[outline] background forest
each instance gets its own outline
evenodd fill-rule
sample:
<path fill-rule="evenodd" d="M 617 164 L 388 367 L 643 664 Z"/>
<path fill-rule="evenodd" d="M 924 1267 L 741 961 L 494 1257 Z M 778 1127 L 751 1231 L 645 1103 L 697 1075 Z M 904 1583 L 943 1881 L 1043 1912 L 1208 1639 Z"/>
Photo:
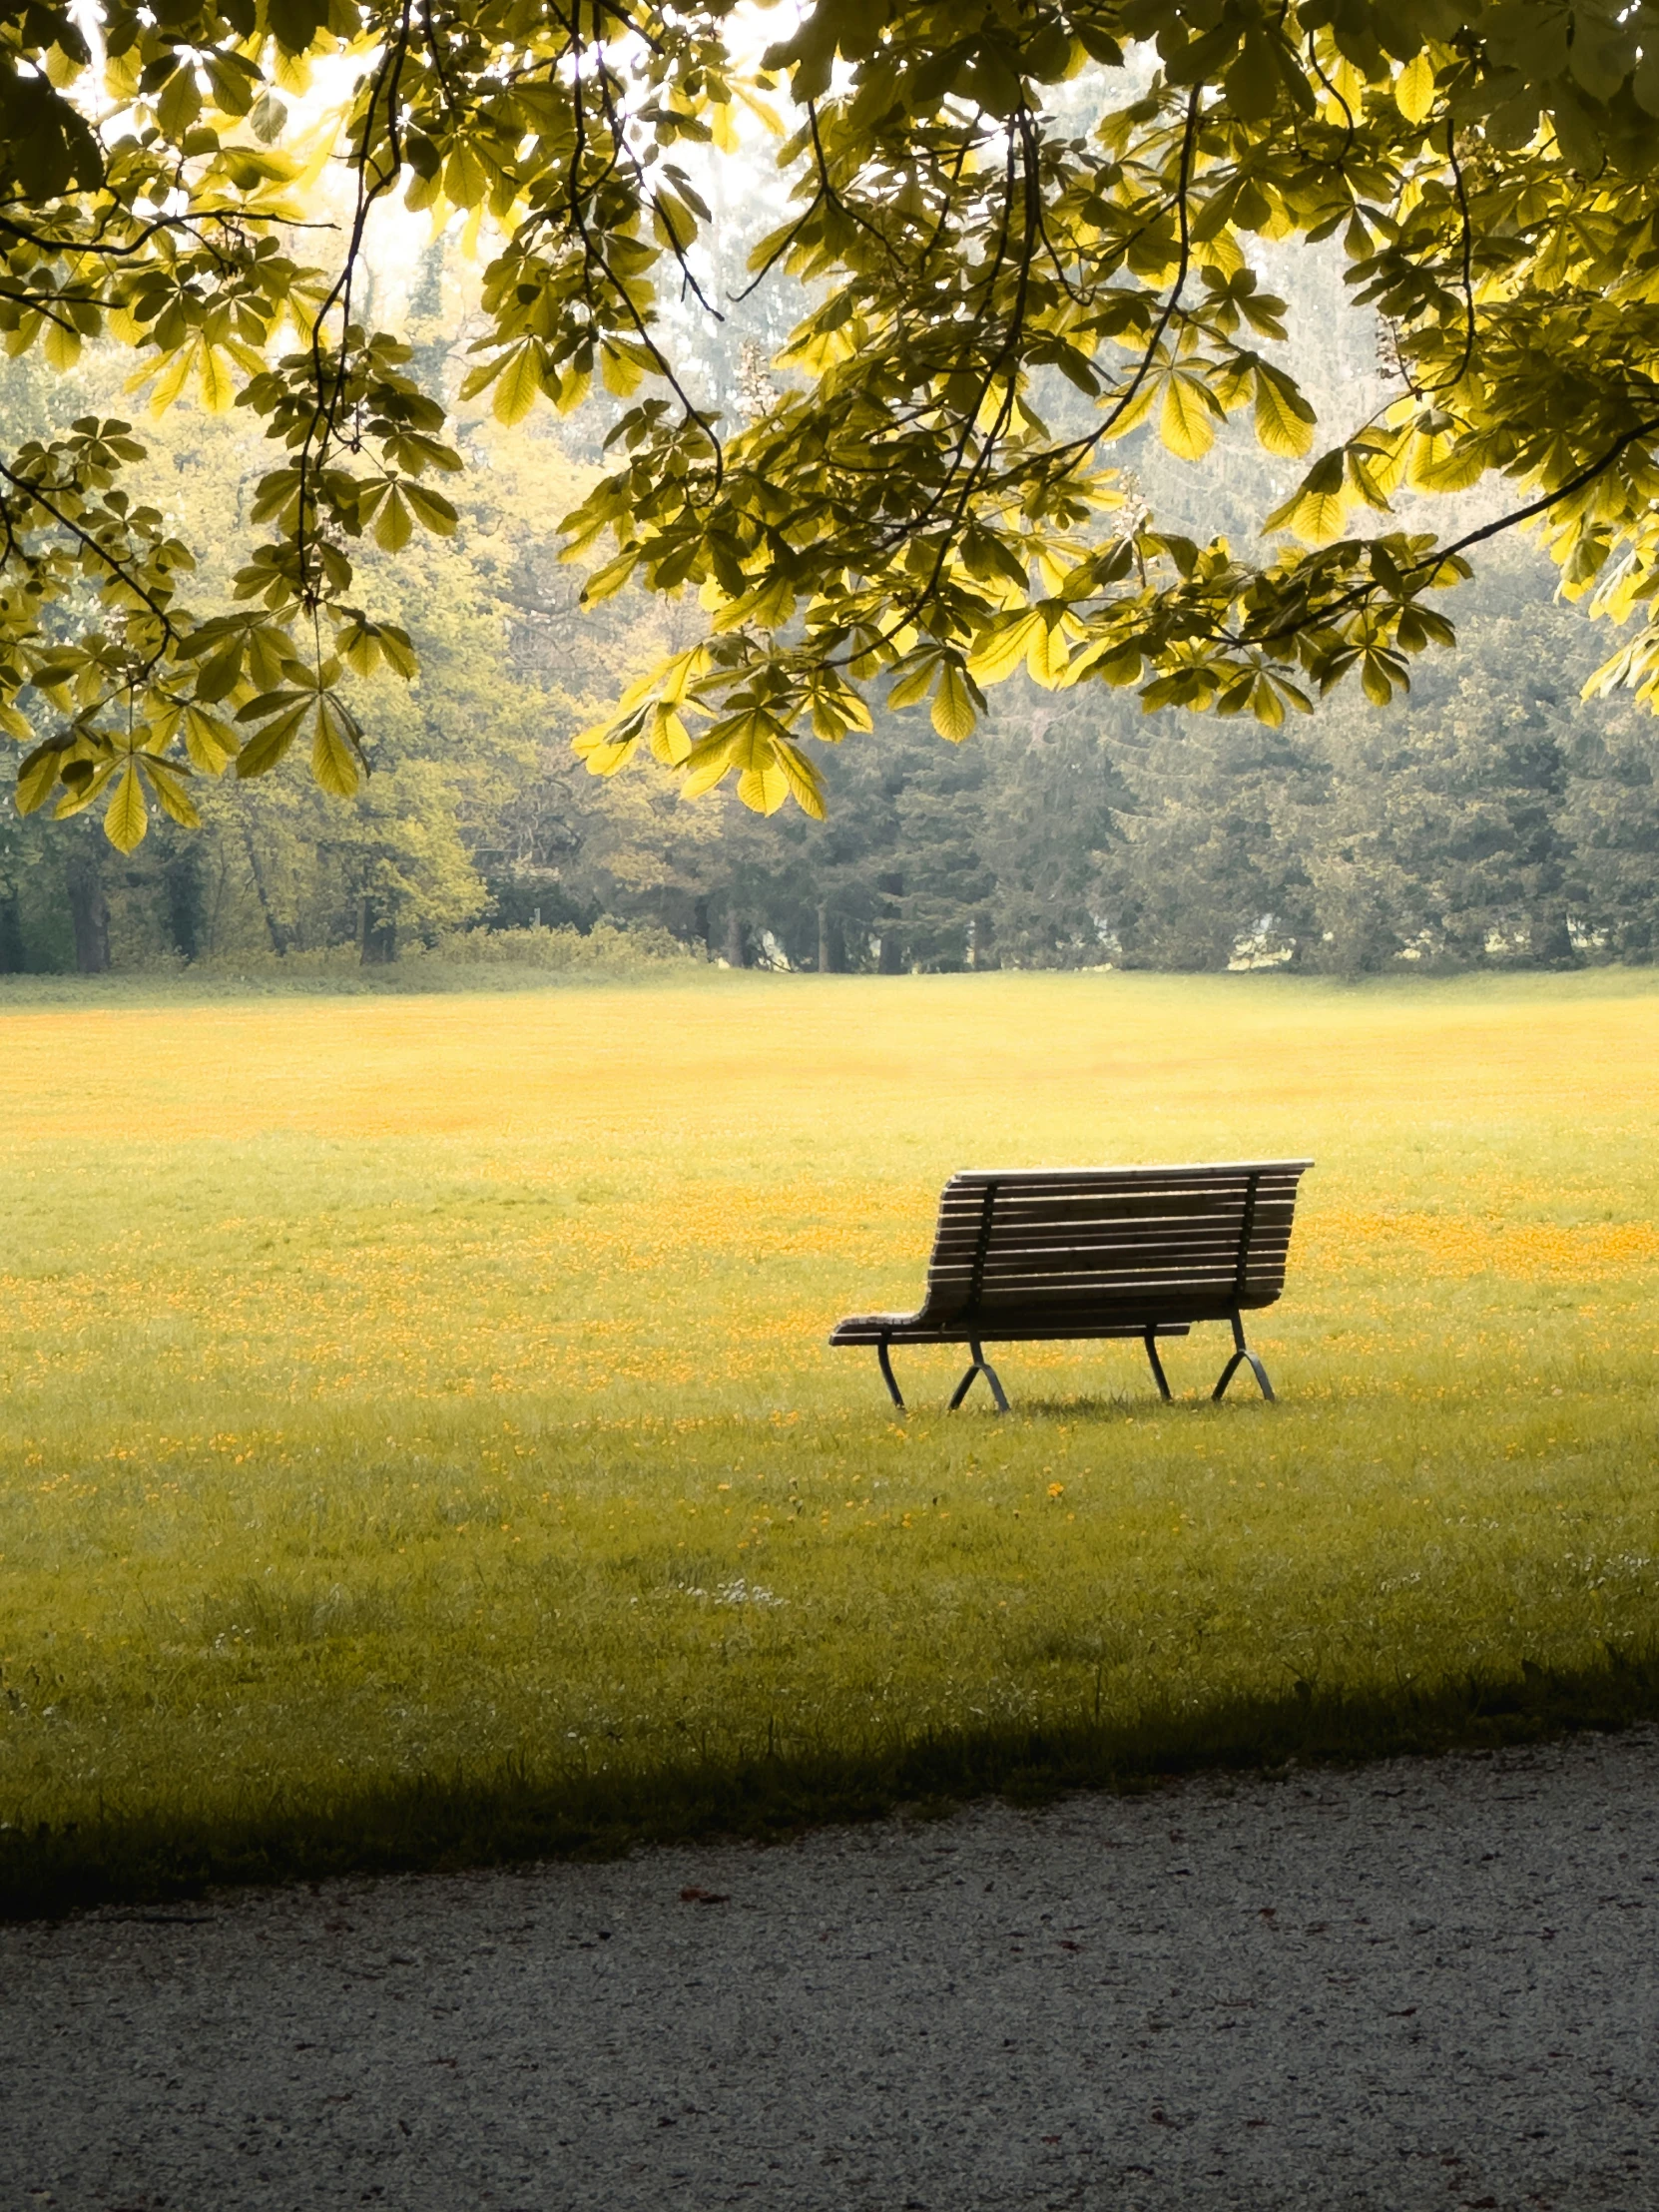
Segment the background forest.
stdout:
<path fill-rule="evenodd" d="M 0 765 L 0 973 L 329 955 L 382 964 L 414 945 L 483 950 L 474 932 L 648 925 L 711 959 L 855 971 L 1112 964 L 1190 970 L 1272 962 L 1349 974 L 1398 966 L 1651 960 L 1659 930 L 1659 797 L 1654 720 L 1624 697 L 1581 703 L 1580 686 L 1613 648 L 1610 632 L 1554 597 L 1555 571 L 1527 544 L 1499 540 L 1474 582 L 1443 600 L 1461 644 L 1419 664 L 1408 702 L 1380 713 L 1354 692 L 1282 727 L 1156 712 L 1099 684 L 1048 694 L 1021 677 L 996 689 L 981 733 L 959 749 L 936 738 L 921 707 L 820 753 L 831 802 L 828 822 L 749 816 L 724 794 L 690 804 L 653 768 L 596 781 L 568 744 L 654 655 L 693 635 L 699 611 L 625 596 L 582 611 L 579 572 L 558 562 L 559 526 L 599 462 L 604 422 L 496 424 L 478 405 L 455 418 L 468 461 L 456 537 L 363 554 L 376 605 L 406 623 L 421 656 L 416 684 L 376 678 L 358 698 L 374 771 L 354 802 L 332 800 L 295 773 L 196 790 L 205 829 L 189 833 L 163 819 L 125 859 L 106 843 L 94 817 L 18 820 L 8 796 L 17 756 Z M 156 419 L 121 388 L 122 361 L 89 355 L 73 370 L 86 409 L 133 416 L 150 448 L 147 495 L 230 545 L 269 451 L 245 416 L 205 414 L 188 395 Z M 1383 396 L 1374 326 L 1348 306 L 1327 259 L 1292 248 L 1265 252 L 1265 280 L 1287 297 L 1320 414 L 1355 420 Z M 1282 490 L 1271 460 L 1241 438 L 1190 472 L 1144 435 L 1121 450 L 1170 525 L 1243 539 Z M 402 273 L 408 333 L 452 396 L 466 369 L 472 268 L 441 238 Z M 740 411 L 791 317 L 792 301 L 777 294 L 692 337 L 716 403 Z M 46 426 L 47 371 L 27 359 L 8 367 L 0 426 L 12 443 Z M 728 213 L 712 279 L 730 298 L 740 290 L 748 223 Z"/>

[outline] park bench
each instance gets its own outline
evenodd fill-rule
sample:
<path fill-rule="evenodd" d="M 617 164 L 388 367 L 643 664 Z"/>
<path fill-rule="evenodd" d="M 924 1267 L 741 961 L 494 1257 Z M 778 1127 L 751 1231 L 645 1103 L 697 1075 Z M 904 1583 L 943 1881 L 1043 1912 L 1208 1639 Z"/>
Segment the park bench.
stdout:
<path fill-rule="evenodd" d="M 904 1408 L 889 1357 L 893 1345 L 966 1344 L 972 1361 L 949 1401 L 952 1411 L 962 1403 L 977 1374 L 984 1374 L 999 1412 L 1009 1409 L 1001 1382 L 983 1354 L 985 1343 L 1096 1339 L 1140 1339 L 1162 1397 L 1172 1397 L 1157 1344 L 1208 1321 L 1231 1323 L 1234 1348 L 1212 1394 L 1220 1400 L 1240 1364 L 1249 1364 L 1267 1400 L 1275 1397 L 1265 1367 L 1246 1342 L 1242 1315 L 1274 1304 L 1282 1292 L 1299 1179 L 1312 1161 L 1282 1160 L 1176 1166 L 960 1172 L 943 1190 L 923 1303 L 916 1313 L 855 1315 L 839 1322 L 829 1340 L 832 1346 L 872 1345 L 894 1405 Z"/>

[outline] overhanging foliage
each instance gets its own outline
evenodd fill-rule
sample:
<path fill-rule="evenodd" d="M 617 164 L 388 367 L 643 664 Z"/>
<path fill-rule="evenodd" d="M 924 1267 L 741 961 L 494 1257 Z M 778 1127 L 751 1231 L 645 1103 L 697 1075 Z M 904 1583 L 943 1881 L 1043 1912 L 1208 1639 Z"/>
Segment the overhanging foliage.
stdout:
<path fill-rule="evenodd" d="M 747 69 L 736 57 L 755 20 L 729 2 L 243 0 L 103 5 L 92 18 L 40 4 L 0 17 L 0 328 L 14 357 L 36 346 L 60 369 L 99 336 L 135 347 L 157 393 L 252 409 L 276 447 L 230 608 L 188 605 L 193 549 L 121 486 L 141 448 L 125 424 L 87 418 L 0 461 L 0 720 L 25 745 L 18 804 L 73 814 L 101 799 L 114 841 L 136 843 L 151 800 L 188 825 L 193 777 L 262 774 L 303 740 L 323 788 L 349 795 L 364 759 L 344 675 L 416 666 L 406 633 L 357 603 L 351 549 L 454 528 L 439 482 L 462 464 L 402 342 L 358 319 L 363 245 L 377 200 L 484 214 L 500 229 L 469 391 L 511 423 L 543 397 L 569 411 L 600 387 L 622 403 L 609 470 L 570 521 L 572 555 L 599 560 L 591 597 L 634 583 L 700 596 L 708 635 L 636 685 L 613 720 L 578 741 L 598 772 L 649 746 L 696 794 L 732 776 L 748 806 L 824 805 L 809 745 L 869 727 L 862 691 L 882 679 L 890 705 L 927 701 L 941 737 L 967 737 L 990 685 L 1022 666 L 1045 687 L 1099 679 L 1164 704 L 1279 721 L 1352 673 L 1380 705 L 1403 687 L 1410 656 L 1453 633 L 1424 597 L 1465 575 L 1474 545 L 1526 516 L 1542 523 L 1570 591 L 1623 618 L 1657 592 L 1659 8 L 1449 0 L 994 0 L 977 11 L 932 0 L 820 0 Z M 660 296 L 699 289 L 697 241 L 709 218 L 687 159 L 737 158 L 737 115 L 767 115 L 782 94 L 780 224 L 756 255 L 755 279 L 798 278 L 812 303 L 744 424 L 715 417 L 671 345 Z M 1341 238 L 1355 299 L 1384 315 L 1398 373 L 1374 418 L 1327 433 L 1280 352 L 1284 313 L 1249 265 L 1256 240 Z M 1227 416 L 1248 413 L 1261 446 L 1307 472 L 1273 515 L 1264 559 L 1167 532 L 1109 466 L 1109 447 L 1143 423 L 1195 463 Z M 285 108 L 317 60 L 345 53 L 357 70 L 341 142 L 355 197 L 342 248 L 324 268 Z M 1503 515 L 1447 543 L 1393 520 L 1397 491 L 1463 491 L 1490 475 L 1516 488 Z M 1084 136 L 1060 128 L 1049 89 L 1092 69 L 1101 111 Z M 1659 630 L 1645 623 L 1601 680 L 1659 684 Z M 1038 409 L 1056 375 L 1091 403 L 1085 429 L 1053 431 Z M 32 690 L 63 717 L 45 743 L 17 703 Z"/>

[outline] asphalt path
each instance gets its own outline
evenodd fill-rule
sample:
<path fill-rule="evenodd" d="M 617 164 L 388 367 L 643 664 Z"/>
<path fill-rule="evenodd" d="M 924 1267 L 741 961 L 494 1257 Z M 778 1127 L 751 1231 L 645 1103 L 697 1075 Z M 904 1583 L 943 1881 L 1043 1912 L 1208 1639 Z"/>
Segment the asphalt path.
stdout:
<path fill-rule="evenodd" d="M 1659 2210 L 1659 1732 L 1644 1731 L 1517 1752 L 1075 1799 L 1037 1814 L 984 1805 L 946 1820 L 821 1833 L 783 1847 L 657 1850 L 628 1861 L 222 1896 L 199 1906 L 0 1929 L 0 2209 L 75 2212 L 635 2212 L 757 2206 L 767 2212 L 1174 2212 L 1316 2206 L 1322 2212 Z"/>

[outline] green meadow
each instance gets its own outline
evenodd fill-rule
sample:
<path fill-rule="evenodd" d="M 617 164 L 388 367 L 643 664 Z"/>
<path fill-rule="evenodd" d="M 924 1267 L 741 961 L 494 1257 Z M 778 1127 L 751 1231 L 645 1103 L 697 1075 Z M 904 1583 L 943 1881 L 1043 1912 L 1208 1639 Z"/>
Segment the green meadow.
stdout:
<path fill-rule="evenodd" d="M 999 1789 L 1025 1795 L 1188 1770 L 1479 1742 L 1659 1714 L 1659 978 L 1624 970 L 1346 987 L 1280 976 L 766 977 L 692 970 L 662 981 L 403 996 L 0 995 L 0 1888 L 11 1911 L 356 1868 L 453 1864 L 720 1830 L 754 1834 Z M 955 1167 L 1310 1155 L 1285 1299 L 1252 1330 L 1282 1398 L 1207 1401 L 1228 1341 L 1211 1329 L 1170 1348 L 1175 1405 L 1160 1405 L 1134 1345 L 1011 1347 L 996 1358 L 1015 1410 L 942 1410 L 961 1361 L 949 1351 L 896 1357 L 914 1410 L 893 1415 L 869 1355 L 825 1346 L 838 1315 L 918 1298 L 938 1187 Z"/>

